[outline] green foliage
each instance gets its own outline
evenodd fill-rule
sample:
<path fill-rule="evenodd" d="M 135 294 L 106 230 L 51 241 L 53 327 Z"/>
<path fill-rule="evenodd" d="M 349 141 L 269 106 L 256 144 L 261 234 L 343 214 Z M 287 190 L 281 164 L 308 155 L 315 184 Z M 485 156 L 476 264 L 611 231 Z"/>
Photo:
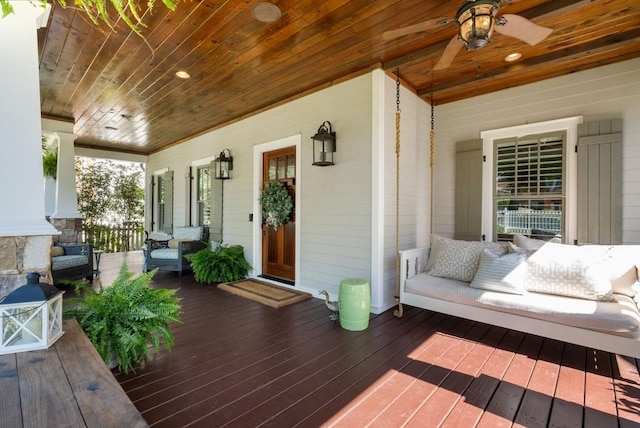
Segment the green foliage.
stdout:
<path fill-rule="evenodd" d="M 111 225 L 142 221 L 144 213 L 144 200 L 143 173 L 138 164 L 124 164 L 108 160 L 96 160 L 88 161 L 84 160 L 76 163 L 76 175 L 78 194 L 78 211 L 83 214 L 84 224 L 88 227 L 98 224 L 111 224 Z"/>
<path fill-rule="evenodd" d="M 147 9 L 151 12 L 156 0 L 146 0 L 146 2 L 142 2 L 135 0 L 56 0 L 63 7 L 68 7 L 70 2 L 71 6 L 83 10 L 92 22 L 97 25 L 101 22 L 105 22 L 111 30 L 114 30 L 114 24 L 110 16 L 111 7 L 117 14 L 133 31 L 139 35 L 141 34 L 140 26 L 147 27 L 142 20 L 140 4 L 146 3 Z M 0 0 L 0 6 L 2 10 L 3 18 L 14 12 L 13 7 L 8 0 Z M 173 11 L 176 7 L 176 0 L 161 0 L 164 5 L 169 9 Z M 46 8 L 47 0 L 32 0 L 32 4 Z"/>
<path fill-rule="evenodd" d="M 144 180 L 141 169 L 134 170 L 121 164 L 116 166 L 116 173 L 113 177 L 113 202 L 111 208 L 115 212 L 120 213 L 124 222 L 130 222 L 143 219 L 144 213 L 144 190 L 141 184 Z"/>
<path fill-rule="evenodd" d="M 102 358 L 107 364 L 113 356 L 121 370 L 126 373 L 150 356 L 150 344 L 157 352 L 162 342 L 169 351 L 174 343 L 173 335 L 169 328 L 169 322 L 178 322 L 181 310 L 179 303 L 180 299 L 174 296 L 177 290 L 169 289 L 153 289 L 148 286 L 156 270 L 134 277 L 132 272 L 128 271 L 126 264 L 123 264 L 117 277 L 111 285 L 105 288 L 101 286 L 97 292 L 87 285 L 79 282 L 73 283 L 79 296 L 66 299 L 64 315 L 75 317 Z"/>
<path fill-rule="evenodd" d="M 260 202 L 263 207 L 263 217 L 267 225 L 271 226 L 275 229 L 289 220 L 293 206 L 293 202 L 291 196 L 283 183 L 274 180 L 269 183 L 268 187 L 263 190 L 260 197 Z"/>
<path fill-rule="evenodd" d="M 213 250 L 206 248 L 196 253 L 184 255 L 190 262 L 194 273 L 194 277 L 197 282 L 210 284 L 216 282 L 228 282 L 246 278 L 251 267 L 244 257 L 244 248 L 240 245 L 225 246 L 221 244 Z"/>
<path fill-rule="evenodd" d="M 96 162 L 90 164 L 84 168 L 77 168 L 76 173 L 76 177 L 78 193 L 78 208 L 84 219 L 85 225 L 93 225 L 105 220 L 105 214 L 109 211 L 112 201 L 112 197 L 111 184 L 112 174 L 111 170 L 107 167 L 105 162 Z"/>

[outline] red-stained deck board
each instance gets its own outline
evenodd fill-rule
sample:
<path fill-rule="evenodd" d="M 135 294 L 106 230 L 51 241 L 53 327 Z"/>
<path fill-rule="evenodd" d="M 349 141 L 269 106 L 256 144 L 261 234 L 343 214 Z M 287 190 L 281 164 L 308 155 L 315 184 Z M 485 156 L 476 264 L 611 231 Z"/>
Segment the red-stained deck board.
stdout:
<path fill-rule="evenodd" d="M 583 423 L 583 416 L 585 373 L 585 362 L 586 348 L 568 343 L 565 347 L 562 359 L 562 363 L 559 369 L 558 379 L 549 422 L 549 427 L 581 427 Z"/>
<path fill-rule="evenodd" d="M 473 427 L 527 426 L 606 427 L 640 427 L 640 378 L 637 360 L 406 306 L 404 316 L 398 320 L 391 311 L 371 316 L 369 327 L 360 333 L 347 331 L 331 320 L 321 300 L 312 299 L 276 310 L 219 290 L 215 286 L 196 284 L 191 276 L 168 272 L 155 275 L 153 287 L 178 288 L 183 308 L 182 323 L 171 326 L 177 342 L 171 352 L 163 350 L 133 373 L 115 376 L 151 427 L 217 426 L 318 427 L 400 426 L 406 423 L 418 426 Z M 121 255 L 104 254 L 101 265 L 103 284 L 116 274 Z M 126 258 L 131 270 L 140 269 L 129 254 Z"/>

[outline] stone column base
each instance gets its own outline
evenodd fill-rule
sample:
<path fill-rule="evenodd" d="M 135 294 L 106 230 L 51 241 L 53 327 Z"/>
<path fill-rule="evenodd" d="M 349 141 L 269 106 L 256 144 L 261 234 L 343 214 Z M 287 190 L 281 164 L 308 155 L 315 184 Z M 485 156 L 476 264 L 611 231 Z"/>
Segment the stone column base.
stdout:
<path fill-rule="evenodd" d="M 70 243 L 77 244 L 84 243 L 83 236 L 83 218 L 51 218 L 50 221 L 55 228 L 62 234 L 54 237 L 54 243 Z"/>
<path fill-rule="evenodd" d="M 52 284 L 50 250 L 52 243 L 52 236 L 14 236 L 12 237 L 0 237 L 0 300 L 18 287 L 26 284 L 26 273 L 35 272 L 41 274 L 41 282 Z"/>

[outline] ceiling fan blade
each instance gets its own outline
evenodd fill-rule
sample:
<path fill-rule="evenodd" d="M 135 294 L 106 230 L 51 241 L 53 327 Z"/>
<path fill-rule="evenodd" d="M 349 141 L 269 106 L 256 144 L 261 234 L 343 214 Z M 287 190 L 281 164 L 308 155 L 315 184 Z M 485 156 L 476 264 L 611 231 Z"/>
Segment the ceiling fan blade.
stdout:
<path fill-rule="evenodd" d="M 400 28 L 395 30 L 391 30 L 387 31 L 382 34 L 382 38 L 385 40 L 390 40 L 414 33 L 426 31 L 435 28 L 451 23 L 453 20 L 450 18 L 443 17 L 445 18 L 438 18 L 432 19 L 416 24 Z"/>
<path fill-rule="evenodd" d="M 444 69 L 449 68 L 457 54 L 461 50 L 464 45 L 463 41 L 456 35 L 447 45 L 442 55 L 436 64 L 433 68 L 433 70 L 440 70 Z"/>
<path fill-rule="evenodd" d="M 533 46 L 545 39 L 553 30 L 536 24 L 529 20 L 518 15 L 510 14 L 506 14 L 501 16 L 506 22 L 503 24 L 499 24 L 495 25 L 495 32 L 521 40 Z"/>

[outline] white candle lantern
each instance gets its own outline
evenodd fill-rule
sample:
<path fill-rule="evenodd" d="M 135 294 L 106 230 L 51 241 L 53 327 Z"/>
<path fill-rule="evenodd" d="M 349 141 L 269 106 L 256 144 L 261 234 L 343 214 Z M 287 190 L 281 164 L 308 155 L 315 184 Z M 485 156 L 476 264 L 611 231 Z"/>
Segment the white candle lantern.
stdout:
<path fill-rule="evenodd" d="M 38 273 L 29 273 L 27 277 L 27 284 L 15 290 L 0 301 L 0 355 L 48 348 L 63 334 L 62 327 L 62 296 L 64 292 L 51 285 L 38 283 L 39 277 Z"/>

